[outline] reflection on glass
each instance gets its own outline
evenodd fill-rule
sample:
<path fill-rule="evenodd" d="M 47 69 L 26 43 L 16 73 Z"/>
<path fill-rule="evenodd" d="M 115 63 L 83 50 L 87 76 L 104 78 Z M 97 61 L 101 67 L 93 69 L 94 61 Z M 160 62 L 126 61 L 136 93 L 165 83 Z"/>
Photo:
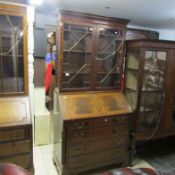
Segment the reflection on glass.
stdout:
<path fill-rule="evenodd" d="M 23 66 L 24 68 L 23 51 L 23 21 L 22 17 L 17 16 L 1 15 L 0 16 L 0 94 L 6 93 L 17 92 L 24 92 L 24 71 Z"/>
<path fill-rule="evenodd" d="M 92 38 L 92 34 L 93 28 L 74 25 L 70 25 L 66 24 L 64 26 L 64 49 L 63 70 L 63 88 L 89 88 L 91 84 L 90 82 L 91 76 L 90 78 L 91 66 Z"/>
<path fill-rule="evenodd" d="M 139 121 L 140 129 L 156 127 L 158 125 L 160 117 L 161 111 L 161 106 L 164 90 L 164 80 L 166 56 L 166 52 L 158 51 L 147 51 L 146 50 L 145 55 L 144 76 L 142 88 L 142 94 L 141 101 L 140 114 Z"/>
<path fill-rule="evenodd" d="M 121 83 L 122 70 L 123 70 L 122 66 L 123 62 L 123 54 L 122 49 L 123 49 L 122 45 L 124 37 L 123 31 L 111 29 L 99 28 L 99 37 L 97 55 L 96 59 L 97 67 L 97 79 L 96 81 L 97 87 L 115 87 L 116 89 L 120 89 Z"/>

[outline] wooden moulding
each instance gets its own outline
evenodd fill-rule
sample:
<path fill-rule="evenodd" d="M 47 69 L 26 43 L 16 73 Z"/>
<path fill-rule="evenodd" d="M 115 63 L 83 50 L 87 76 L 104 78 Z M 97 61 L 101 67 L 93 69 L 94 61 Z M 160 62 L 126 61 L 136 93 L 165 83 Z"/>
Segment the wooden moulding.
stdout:
<path fill-rule="evenodd" d="M 151 48 L 153 50 L 154 48 L 159 49 L 171 49 L 169 48 L 175 49 L 175 41 L 161 40 L 144 39 L 137 39 L 135 40 L 131 40 L 127 41 L 127 47 L 132 48 Z"/>
<path fill-rule="evenodd" d="M 64 21 L 78 21 L 76 22 L 84 21 L 86 23 L 88 23 L 95 24 L 93 23 L 100 24 L 108 25 L 110 24 L 117 25 L 117 27 L 122 27 L 126 28 L 127 23 L 128 25 L 129 20 L 117 18 L 109 17 L 100 16 L 91 14 L 84 13 L 80 13 L 69 11 L 60 10 L 59 14 L 61 15 L 61 19 Z M 85 21 L 83 20 L 86 20 L 86 22 Z"/>

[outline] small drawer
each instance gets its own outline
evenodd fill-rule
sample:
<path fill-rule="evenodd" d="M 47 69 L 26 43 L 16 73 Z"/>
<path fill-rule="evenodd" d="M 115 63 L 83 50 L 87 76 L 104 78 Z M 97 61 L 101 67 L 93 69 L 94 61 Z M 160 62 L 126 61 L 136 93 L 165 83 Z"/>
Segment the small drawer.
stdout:
<path fill-rule="evenodd" d="M 112 125 L 126 123 L 128 123 L 128 116 L 116 116 L 114 117 L 102 117 L 94 119 L 83 120 L 79 120 L 75 121 L 67 122 L 67 126 L 68 130 L 77 130 L 89 128 L 96 127 L 98 127 Z"/>
<path fill-rule="evenodd" d="M 29 140 L 25 141 L 19 141 L 6 143 L 0 144 L 0 156 L 4 156 L 17 154 L 20 153 L 27 153 L 31 151 L 31 141 Z"/>
<path fill-rule="evenodd" d="M 102 140 L 97 141 L 88 143 L 84 143 L 73 145 L 67 145 L 68 155 L 69 156 L 74 156 L 83 155 L 89 153 L 93 153 L 101 151 L 104 151 L 109 149 L 113 149 L 119 147 L 123 147 L 127 148 L 129 143 L 129 138 L 127 136 L 123 136 L 121 137 L 108 139 Z"/>
<path fill-rule="evenodd" d="M 30 169 L 32 166 L 32 156 L 29 154 L 25 154 L 27 155 L 21 155 L 6 157 L 0 157 L 0 163 L 10 163 L 18 165 L 24 168 Z"/>
<path fill-rule="evenodd" d="M 0 142 L 9 141 L 13 141 L 23 139 L 25 139 L 25 129 L 17 129 L 15 130 L 8 130 L 0 131 Z"/>
<path fill-rule="evenodd" d="M 100 163 L 101 162 L 105 162 L 117 159 L 119 159 L 123 156 L 122 155 L 127 151 L 123 149 L 116 149 L 112 150 L 104 151 L 101 152 L 90 154 L 85 155 L 81 156 L 69 157 L 68 160 L 68 167 L 71 168 L 79 168 L 85 166 L 87 166 Z"/>
<path fill-rule="evenodd" d="M 128 125 L 118 125 L 120 126 L 115 125 L 114 126 L 110 126 L 98 128 L 94 128 L 81 130 L 77 130 L 70 132 L 68 132 L 68 142 L 72 143 L 70 144 L 77 143 L 78 143 L 90 141 L 102 140 L 104 138 L 112 138 L 118 136 L 116 137 L 123 136 L 128 136 Z"/>

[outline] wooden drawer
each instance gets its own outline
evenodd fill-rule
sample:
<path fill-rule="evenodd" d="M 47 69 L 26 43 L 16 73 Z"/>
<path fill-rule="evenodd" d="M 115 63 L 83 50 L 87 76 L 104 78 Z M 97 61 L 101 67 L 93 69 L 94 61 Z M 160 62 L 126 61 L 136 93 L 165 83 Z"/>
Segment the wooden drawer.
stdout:
<path fill-rule="evenodd" d="M 128 136 L 121 136 L 123 137 L 114 138 L 110 139 L 100 140 L 96 142 L 87 143 L 83 143 L 74 145 L 68 145 L 67 149 L 68 153 L 68 156 L 76 156 L 85 154 L 90 153 L 102 151 L 123 146 L 124 148 L 125 146 L 126 150 L 129 144 L 129 140 Z"/>
<path fill-rule="evenodd" d="M 97 163 L 109 161 L 117 159 L 121 159 L 123 156 L 124 154 L 125 156 L 127 151 L 123 149 L 113 149 L 115 150 L 104 151 L 96 153 L 90 154 L 89 154 L 82 156 L 69 157 L 68 160 L 68 167 L 71 168 L 77 168 L 85 166 L 92 165 Z"/>
<path fill-rule="evenodd" d="M 16 154 L 23 153 L 27 153 L 31 151 L 31 141 L 29 140 L 25 141 L 19 141 L 7 143 L 0 144 L 0 156 L 3 156 Z"/>
<path fill-rule="evenodd" d="M 24 168 L 31 168 L 32 166 L 32 156 L 28 154 L 24 155 L 20 155 L 7 157 L 0 157 L 0 163 L 12 163 L 23 167 Z"/>
<path fill-rule="evenodd" d="M 25 129 L 17 129 L 15 130 L 6 130 L 0 131 L 0 142 L 9 141 L 13 141 L 23 139 L 25 139 Z"/>
<path fill-rule="evenodd" d="M 69 143 L 73 144 L 74 143 L 79 143 L 83 142 L 92 141 L 101 140 L 103 138 L 111 138 L 115 137 L 115 138 L 120 136 L 124 137 L 128 136 L 128 125 L 118 125 L 120 126 L 115 125 L 113 126 L 103 127 L 99 128 L 95 128 L 82 130 L 78 130 L 70 132 L 68 132 L 68 138 L 67 138 Z"/>
<path fill-rule="evenodd" d="M 79 120 L 75 121 L 67 122 L 67 126 L 68 130 L 72 130 L 83 129 L 94 127 L 104 126 L 111 125 L 119 124 L 128 123 L 128 116 L 118 116 L 114 117 L 106 117 L 87 120 Z"/>

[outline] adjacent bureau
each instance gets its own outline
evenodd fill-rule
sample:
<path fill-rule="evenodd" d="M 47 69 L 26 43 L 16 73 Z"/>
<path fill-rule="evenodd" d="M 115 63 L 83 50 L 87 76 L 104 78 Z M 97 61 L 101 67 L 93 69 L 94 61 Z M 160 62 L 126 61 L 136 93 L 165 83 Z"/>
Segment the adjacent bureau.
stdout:
<path fill-rule="evenodd" d="M 12 163 L 23 167 L 32 171 L 33 169 L 33 151 L 32 130 L 32 124 L 30 119 L 29 104 L 28 97 L 10 97 L 6 98 L 0 98 L 0 131 L 0 163 Z"/>
<path fill-rule="evenodd" d="M 54 135 L 54 148 L 53 159 L 58 169 L 60 174 L 64 175 L 75 174 L 86 171 L 110 165 L 128 166 L 130 159 L 129 143 L 130 145 L 129 134 L 129 125 L 130 115 L 131 111 L 129 106 L 122 93 L 112 92 L 86 92 L 88 93 L 58 94 L 60 112 L 59 116 L 55 118 L 54 124 L 56 125 Z"/>

